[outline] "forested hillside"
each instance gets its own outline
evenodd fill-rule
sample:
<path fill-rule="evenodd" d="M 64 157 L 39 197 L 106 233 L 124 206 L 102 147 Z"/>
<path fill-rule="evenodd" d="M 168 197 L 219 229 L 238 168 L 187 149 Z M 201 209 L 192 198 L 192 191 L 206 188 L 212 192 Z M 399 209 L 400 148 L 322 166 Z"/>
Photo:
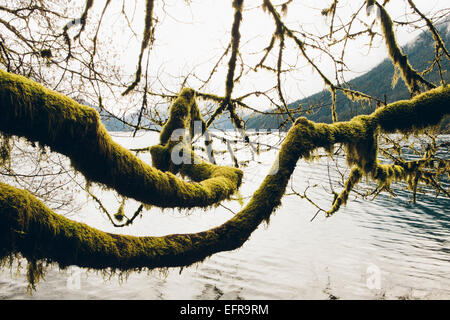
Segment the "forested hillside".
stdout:
<path fill-rule="evenodd" d="M 388 103 L 403 99 L 409 99 L 410 95 L 404 83 L 401 79 L 393 86 L 394 67 L 391 61 L 387 57 L 384 61 L 367 73 L 348 82 L 348 87 L 355 90 L 361 91 Z M 407 54 L 412 66 L 417 70 L 422 72 L 426 69 L 429 63 L 434 57 L 434 41 L 431 34 L 427 32 L 418 37 L 416 41 L 403 48 L 405 54 Z M 324 90 L 320 92 L 290 104 L 289 107 L 293 108 L 301 104 L 305 110 L 313 106 L 313 111 L 308 114 L 300 115 L 316 122 L 331 123 L 331 113 L 330 109 L 331 101 L 331 96 L 328 90 Z M 375 110 L 375 104 L 364 103 L 363 107 L 360 102 L 353 102 L 340 92 L 338 92 L 336 97 L 338 118 L 341 121 L 349 120 L 353 117 L 360 114 L 369 114 Z M 248 129 L 275 129 L 281 127 L 288 130 L 289 125 L 283 125 L 287 116 L 254 114 L 246 119 L 246 125 Z M 428 80 L 439 85 L 440 79 L 438 69 L 435 67 L 432 71 L 425 74 L 424 77 Z M 450 80 L 450 75 L 446 71 L 450 69 L 450 62 L 444 58 L 442 62 L 443 76 L 447 84 Z M 438 28 L 444 41 L 448 45 L 450 38 L 450 33 L 447 25 Z M 443 124 L 443 128 L 448 130 L 450 125 L 450 121 L 447 117 Z"/>

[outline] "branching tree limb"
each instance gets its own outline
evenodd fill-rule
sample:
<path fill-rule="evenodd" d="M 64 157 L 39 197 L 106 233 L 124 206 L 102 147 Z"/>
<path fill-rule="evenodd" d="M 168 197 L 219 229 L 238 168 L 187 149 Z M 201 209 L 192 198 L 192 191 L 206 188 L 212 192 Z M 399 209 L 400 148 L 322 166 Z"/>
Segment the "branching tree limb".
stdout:
<path fill-rule="evenodd" d="M 420 92 L 419 85 L 425 86 L 428 90 L 434 88 L 435 86 L 420 75 L 410 64 L 407 57 L 400 48 L 396 40 L 395 34 L 393 30 L 393 21 L 384 7 L 375 2 L 380 11 L 380 20 L 383 34 L 389 55 L 393 63 L 401 71 L 401 75 L 411 94 L 416 94 Z"/>
<path fill-rule="evenodd" d="M 2 116 L 0 120 L 0 130 L 5 133 L 10 132 L 15 135 L 24 136 L 33 141 L 38 141 L 42 144 L 50 146 L 53 150 L 69 157 L 74 168 L 83 173 L 89 181 L 97 182 L 114 189 L 124 196 L 152 205 L 163 207 L 208 207 L 231 196 L 241 184 L 242 172 L 237 169 L 202 163 L 192 165 L 200 169 L 202 174 L 195 177 L 195 183 L 190 183 L 178 178 L 170 172 L 165 173 L 145 163 L 136 157 L 129 151 L 113 141 L 99 119 L 98 113 L 95 109 L 83 106 L 71 99 L 47 89 L 28 79 L 0 70 L 0 103 L 2 110 Z M 181 104 L 185 108 L 189 108 L 196 102 L 192 90 L 185 90 L 174 103 L 175 107 Z"/>
<path fill-rule="evenodd" d="M 20 253 L 35 265 L 37 261 L 57 262 L 60 266 L 75 265 L 97 269 L 111 268 L 122 270 L 163 267 L 185 266 L 201 260 L 217 252 L 236 249 L 242 245 L 263 221 L 268 221 L 271 215 L 280 204 L 287 185 L 299 159 L 309 159 L 318 147 L 330 151 L 336 143 L 344 143 L 347 153 L 347 162 L 359 173 L 348 182 L 347 193 L 362 175 L 383 183 L 395 180 L 403 180 L 414 174 L 413 168 L 406 168 L 399 165 L 381 165 L 377 159 L 377 133 L 382 132 L 416 132 L 439 123 L 445 115 L 450 114 L 450 85 L 429 91 L 409 100 L 399 101 L 380 108 L 370 116 L 357 116 L 350 121 L 331 124 L 316 124 L 304 118 L 298 118 L 288 133 L 270 173 L 264 180 L 245 207 L 224 224 L 206 231 L 192 234 L 175 234 L 159 237 L 135 237 L 106 233 L 60 216 L 45 206 L 42 202 L 26 191 L 0 183 L 0 252 L 2 257 Z M 111 175 L 110 186 L 123 193 L 130 189 L 141 196 L 137 189 L 145 189 L 146 199 L 158 205 L 167 205 L 170 197 L 170 203 L 182 206 L 202 206 L 198 201 L 198 190 L 183 193 L 183 200 L 175 198 L 174 185 L 184 190 L 196 185 L 184 184 L 175 177 L 142 164 L 124 149 L 113 143 L 98 124 L 98 115 L 91 109 L 76 104 L 69 99 L 48 90 L 27 79 L 1 71 L 0 76 L 0 103 L 4 117 L 0 120 L 0 130 L 5 133 L 23 136 L 50 146 L 56 151 L 68 155 L 77 169 L 91 179 L 94 175 L 92 168 L 100 172 L 94 176 Z M 184 88 L 172 106 L 171 121 L 161 135 L 161 148 L 170 142 L 166 134 L 176 125 L 186 128 L 190 120 L 197 119 L 193 90 Z M 233 168 L 221 168 L 207 164 L 216 175 L 204 188 L 214 193 L 225 184 L 234 192 L 240 184 L 225 182 L 227 178 L 241 180 L 240 171 Z M 202 175 L 205 171 L 190 168 L 193 173 Z M 90 162 L 91 166 L 81 161 L 80 154 Z M 337 199 L 334 204 L 345 202 L 345 196 Z M 97 165 L 100 159 L 106 170 Z M 131 181 L 119 175 L 124 173 Z M 38 279 L 37 275 L 28 278 Z M 138 166 L 139 170 L 129 168 Z"/>
<path fill-rule="evenodd" d="M 345 22 L 339 14 L 341 5 L 335 0 L 322 13 L 331 17 L 331 24 L 325 35 L 312 34 L 283 20 L 291 0 L 275 5 L 269 0 L 264 0 L 261 8 L 268 12 L 275 29 L 267 46 L 258 51 L 263 55 L 251 64 L 240 42 L 244 8 L 242 0 L 233 0 L 234 15 L 228 47 L 205 76 L 194 71 L 180 77 L 183 89 L 178 93 L 180 81 L 175 88 L 157 76 L 162 89 L 152 86 L 148 55 L 146 70 L 142 70 L 143 57 L 154 40 L 155 9 L 153 0 L 146 0 L 144 30 L 136 72 L 122 74 L 123 69 L 111 66 L 103 55 L 109 50 L 101 47 L 99 32 L 109 0 L 97 18 L 93 0 L 84 0 L 76 19 L 52 31 L 52 23 L 47 14 L 63 19 L 72 19 L 56 12 L 59 7 L 38 2 L 34 5 L 0 6 L 5 16 L 0 22 L 6 36 L 0 36 L 0 63 L 11 73 L 0 70 L 0 165 L 11 161 L 11 139 L 22 137 L 68 157 L 73 168 L 83 174 L 88 182 L 96 182 L 116 191 L 124 198 L 115 219 L 126 218 L 125 222 L 117 225 L 98 199 L 93 196 L 114 226 L 126 226 L 141 213 L 145 204 L 166 208 L 202 208 L 220 205 L 239 190 L 243 173 L 240 169 L 215 165 L 211 143 L 205 142 L 210 162 L 202 160 L 194 153 L 189 143 L 196 133 L 195 122 L 200 123 L 202 135 L 224 111 L 228 111 L 235 128 L 243 129 L 244 124 L 238 113 L 240 108 L 262 113 L 287 115 L 286 120 L 293 123 L 278 154 L 271 171 L 243 209 L 222 225 L 199 233 L 136 237 L 103 232 L 59 215 L 43 203 L 38 194 L 0 183 L 0 263 L 19 254 L 29 261 L 29 280 L 32 285 L 40 278 L 43 262 L 56 263 L 61 267 L 75 265 L 95 269 L 109 268 L 122 271 L 191 265 L 217 252 L 239 248 L 262 222 L 267 221 L 279 205 L 299 159 L 314 160 L 317 148 L 324 148 L 330 156 L 335 145 L 339 143 L 346 154 L 348 166 L 352 168 L 346 182 L 342 173 L 342 191 L 339 195 L 331 188 L 334 198 L 328 211 L 318 207 L 326 216 L 333 215 L 345 204 L 356 184 L 365 177 L 378 185 L 376 192 L 389 189 L 391 182 L 405 181 L 415 197 L 419 182 L 424 182 L 448 196 L 448 192 L 439 185 L 439 174 L 450 172 L 448 160 L 435 158 L 437 146 L 430 147 L 420 160 L 407 161 L 387 148 L 379 150 L 379 134 L 399 132 L 407 134 L 435 126 L 449 113 L 450 87 L 444 85 L 438 88 L 412 67 L 396 42 L 393 22 L 382 3 L 366 0 L 366 6 L 379 6 L 382 31 L 392 62 L 396 66 L 414 98 L 389 104 L 369 94 L 343 87 L 339 75 L 347 67 L 343 59 L 347 40 L 368 33 L 371 42 L 378 34 L 359 17 L 364 4 Z M 131 95 L 121 98 L 131 102 L 130 110 L 139 103 L 140 110 L 137 123 L 131 125 L 137 133 L 147 120 L 161 128 L 160 144 L 135 151 L 151 151 L 152 167 L 142 161 L 130 151 L 114 142 L 100 121 L 98 112 L 44 87 L 37 81 L 74 97 L 77 93 L 105 110 L 112 109 L 113 101 L 119 101 L 115 95 L 117 89 L 125 95 L 132 92 L 142 95 L 143 100 Z M 289 42 L 293 42 L 299 57 L 316 72 L 332 95 L 331 106 L 333 124 L 319 124 L 297 116 L 303 107 L 290 108 L 281 74 L 291 74 L 298 69 L 299 63 L 289 64 Z M 375 102 L 379 107 L 372 115 L 356 117 L 346 122 L 338 122 L 336 91 L 342 91 L 349 99 Z M 268 89 L 253 89 L 233 98 L 234 85 L 245 80 L 249 73 L 261 70 L 270 72 L 276 82 Z M 410 6 L 426 23 L 435 38 L 437 59 L 429 67 L 430 71 L 436 62 L 440 70 L 438 55 L 448 57 L 448 52 L 433 23 L 408 0 Z M 210 86 L 223 64 L 226 69 L 224 96 L 199 91 Z M 327 72 L 319 67 L 314 51 L 325 55 L 332 60 L 336 79 L 329 78 Z M 275 112 L 263 111 L 249 104 L 247 98 L 261 96 L 279 109 Z M 129 220 L 123 213 L 126 198 L 132 198 L 143 203 Z M 169 119 L 153 105 L 152 98 L 159 99 L 156 106 L 170 102 Z M 214 102 L 202 116 L 196 98 Z M 68 32 L 71 27 L 80 23 L 81 27 L 72 44 Z M 330 50 L 337 44 L 343 44 L 341 60 Z M 183 88 L 193 78 L 201 81 L 194 89 Z M 235 165 L 239 164 L 229 141 L 224 138 Z M 96 29 L 86 23 L 88 12 L 92 20 L 97 19 Z M 274 49 L 279 40 L 278 58 L 271 62 Z M 173 157 L 181 154 L 187 162 L 175 163 Z M 381 163 L 378 154 L 388 155 L 389 163 Z M 128 15 L 122 6 L 122 14 L 132 30 Z M 351 30 L 354 23 L 364 28 L 358 31 Z M 131 84 L 123 82 L 129 75 L 134 79 Z M 30 26 L 43 25 L 36 33 Z M 145 85 L 137 87 L 144 75 Z M 422 87 L 428 91 L 419 95 Z M 229 56 L 228 65 L 222 61 Z M 310 200 L 305 192 L 301 197 Z"/>

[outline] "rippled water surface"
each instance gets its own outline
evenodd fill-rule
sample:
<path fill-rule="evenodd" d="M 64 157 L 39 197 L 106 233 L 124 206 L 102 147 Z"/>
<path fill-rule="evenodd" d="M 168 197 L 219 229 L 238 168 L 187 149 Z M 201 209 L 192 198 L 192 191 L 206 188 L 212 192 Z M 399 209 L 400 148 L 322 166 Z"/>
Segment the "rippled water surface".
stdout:
<path fill-rule="evenodd" d="M 319 215 L 311 222 L 316 210 L 307 201 L 296 196 L 285 196 L 281 206 L 271 218 L 269 225 L 261 225 L 241 249 L 216 254 L 199 264 L 185 269 L 171 269 L 166 272 L 132 273 L 127 278 L 114 276 L 109 279 L 104 275 L 74 267 L 61 271 L 56 267 L 50 268 L 31 296 L 26 293 L 27 283 L 25 273 L 7 270 L 0 271 L 0 298 L 5 299 L 336 299 L 450 299 L 450 200 L 440 197 L 419 195 L 417 204 L 412 204 L 408 193 L 398 188 L 396 198 L 382 193 L 374 202 L 358 199 L 351 201 L 333 217 L 327 219 Z M 129 227 L 115 229 L 90 201 L 81 211 L 69 216 L 105 231 L 136 235 L 156 235 L 201 231 L 224 222 L 234 214 L 227 209 L 239 211 L 239 201 L 229 201 L 213 210 L 184 213 L 153 208 L 145 212 L 142 218 Z M 326 159 L 310 164 L 299 162 L 291 183 L 295 190 L 302 193 L 308 185 L 328 180 Z M 252 165 L 245 169 L 245 178 L 241 192 L 245 203 L 270 169 L 274 154 L 267 153 L 262 156 L 265 160 L 263 165 Z M 330 195 L 321 187 L 308 189 L 308 195 L 325 208 L 330 206 Z M 105 193 L 103 199 L 113 207 L 117 204 L 114 194 Z M 150 137 L 144 136 L 133 142 L 133 146 L 147 145 Z M 131 141 L 124 137 L 116 137 L 119 142 L 129 147 Z M 132 203 L 130 211 L 135 210 Z"/>

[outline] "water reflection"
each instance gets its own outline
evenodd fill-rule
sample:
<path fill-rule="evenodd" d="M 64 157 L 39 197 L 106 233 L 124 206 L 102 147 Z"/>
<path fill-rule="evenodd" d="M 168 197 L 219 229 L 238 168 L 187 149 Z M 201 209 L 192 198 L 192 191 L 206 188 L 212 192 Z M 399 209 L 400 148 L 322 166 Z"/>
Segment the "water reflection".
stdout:
<path fill-rule="evenodd" d="M 450 199 L 432 196 L 419 196 L 417 204 L 411 204 L 409 193 L 396 187 L 396 198 L 382 193 L 375 201 L 353 200 L 332 218 L 326 219 L 320 216 L 310 221 L 316 210 L 311 204 L 294 196 L 285 196 L 282 205 L 271 218 L 269 226 L 260 226 L 242 248 L 231 252 L 221 252 L 201 263 L 185 269 L 173 269 L 164 274 L 156 272 L 131 273 L 127 280 L 120 281 L 114 276 L 107 282 L 102 275 L 84 270 L 79 271 L 80 289 L 67 287 L 68 272 L 51 268 L 32 296 L 26 294 L 27 285 L 24 269 L 16 277 L 7 270 L 0 271 L 0 298 L 7 299 L 236 299 L 450 299 L 450 218 L 448 211 Z M 221 206 L 210 212 L 196 211 L 186 216 L 169 210 L 163 211 L 153 208 L 132 226 L 117 231 L 97 212 L 91 203 L 74 218 L 106 231 L 140 235 L 150 235 L 200 231 L 224 222 L 233 215 Z M 295 172 L 293 182 L 298 190 L 303 190 L 309 184 L 327 180 L 327 159 L 322 159 L 320 163 L 309 164 L 301 162 Z M 248 199 L 270 168 L 273 155 L 267 154 L 263 166 L 250 166 L 245 169 L 245 180 L 241 192 L 244 199 Z M 329 193 L 321 188 L 314 188 L 312 195 L 318 204 L 329 207 L 331 201 Z M 236 201 L 225 203 L 228 208 L 238 211 L 241 205 Z M 120 138 L 121 142 L 126 143 L 126 138 Z"/>

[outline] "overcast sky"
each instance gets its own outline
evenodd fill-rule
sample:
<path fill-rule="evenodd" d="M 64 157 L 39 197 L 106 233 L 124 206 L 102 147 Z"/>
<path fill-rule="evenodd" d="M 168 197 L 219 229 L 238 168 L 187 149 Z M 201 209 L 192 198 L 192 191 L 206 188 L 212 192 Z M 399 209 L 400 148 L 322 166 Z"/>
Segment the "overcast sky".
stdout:
<path fill-rule="evenodd" d="M 155 10 L 157 19 L 156 42 L 151 54 L 150 64 L 154 76 L 158 75 L 170 87 L 170 78 L 183 75 L 194 69 L 205 78 L 218 58 L 230 41 L 230 30 L 233 19 L 234 11 L 231 5 L 232 1 L 216 0 L 192 0 L 189 7 L 180 0 L 165 0 L 163 9 L 160 4 Z M 247 55 L 248 62 L 261 56 L 252 55 L 251 52 L 260 51 L 267 45 L 274 30 L 272 18 L 260 10 L 251 9 L 261 4 L 261 0 L 246 0 L 244 17 L 241 29 L 241 52 Z M 301 26 L 305 31 L 325 33 L 328 29 L 325 18 L 320 14 L 320 10 L 330 5 L 330 0 L 295 0 L 290 6 L 287 16 L 282 19 L 292 27 Z M 383 60 L 387 55 L 384 43 L 379 40 L 369 52 L 366 44 L 367 40 L 349 42 L 345 60 L 354 73 L 348 74 L 346 80 L 366 72 Z M 312 73 L 311 67 L 307 67 L 285 79 L 284 91 L 290 102 L 323 89 L 323 82 L 317 74 Z M 236 85 L 235 95 L 255 89 L 264 89 L 274 86 L 274 79 L 263 73 L 249 77 L 247 82 Z M 135 70 L 140 43 L 112 29 L 116 39 L 124 36 L 123 41 L 126 45 L 126 53 L 121 54 L 121 61 L 131 69 Z M 141 35 L 144 16 L 144 1 L 138 1 L 134 9 L 134 1 L 130 1 L 129 12 L 135 12 L 133 22 L 137 35 Z M 448 0 L 415 0 L 417 7 L 425 14 L 448 6 Z M 406 0 L 391 0 L 386 8 L 394 19 L 405 20 Z M 340 0 L 339 7 L 341 17 L 349 15 L 364 1 Z M 226 66 L 217 73 L 216 80 L 208 89 L 223 95 Z M 411 28 L 399 28 L 397 34 L 398 42 L 403 45 L 415 38 L 419 32 L 412 32 Z M 316 60 L 332 79 L 334 74 L 325 56 Z M 373 13 L 369 16 L 360 15 L 369 25 L 377 16 Z M 265 109 L 264 102 L 255 101 L 256 107 Z M 297 57 L 297 51 L 292 50 L 292 56 Z M 289 50 L 284 55 L 289 60 Z M 379 24 L 375 29 L 379 31 Z"/>

